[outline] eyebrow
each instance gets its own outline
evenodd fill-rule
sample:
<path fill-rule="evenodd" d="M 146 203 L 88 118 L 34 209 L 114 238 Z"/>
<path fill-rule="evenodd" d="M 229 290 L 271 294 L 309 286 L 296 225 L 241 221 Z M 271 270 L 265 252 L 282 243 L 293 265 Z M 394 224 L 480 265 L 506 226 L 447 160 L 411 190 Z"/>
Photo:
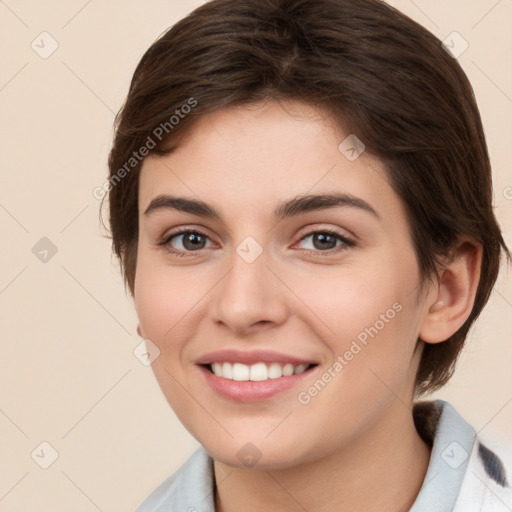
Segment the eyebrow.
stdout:
<path fill-rule="evenodd" d="M 322 210 L 334 207 L 349 207 L 358 209 L 367 212 L 380 219 L 379 214 L 369 203 L 362 199 L 346 193 L 340 193 L 336 194 L 313 194 L 297 196 L 280 204 L 273 212 L 275 218 L 281 220 L 309 212 Z M 187 198 L 168 195 L 157 195 L 150 203 L 144 212 L 144 216 L 148 216 L 157 211 L 170 209 L 192 214 L 206 218 L 210 218 L 222 221 L 222 217 L 219 211 L 214 207 L 200 200 L 191 199 Z"/>

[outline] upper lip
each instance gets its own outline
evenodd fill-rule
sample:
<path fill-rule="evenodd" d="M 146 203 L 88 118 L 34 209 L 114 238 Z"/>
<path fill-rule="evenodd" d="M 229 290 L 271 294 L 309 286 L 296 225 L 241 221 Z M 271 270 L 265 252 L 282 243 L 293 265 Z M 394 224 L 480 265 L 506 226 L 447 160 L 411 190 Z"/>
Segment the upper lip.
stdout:
<path fill-rule="evenodd" d="M 316 364 L 313 360 L 308 360 L 285 354 L 269 350 L 258 350 L 244 351 L 233 349 L 220 350 L 207 353 L 198 358 L 196 364 L 210 364 L 214 362 L 222 362 L 241 363 L 249 365 L 261 362 L 270 363 L 275 362 L 283 364 L 290 363 L 294 365 L 307 364 Z"/>

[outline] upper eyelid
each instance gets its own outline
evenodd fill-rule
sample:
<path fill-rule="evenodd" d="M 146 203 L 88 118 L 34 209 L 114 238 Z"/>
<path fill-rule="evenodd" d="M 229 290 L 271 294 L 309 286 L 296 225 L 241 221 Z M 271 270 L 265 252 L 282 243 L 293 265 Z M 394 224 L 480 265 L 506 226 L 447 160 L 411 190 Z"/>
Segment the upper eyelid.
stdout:
<path fill-rule="evenodd" d="M 318 229 L 320 230 L 316 230 L 310 231 L 299 237 L 298 241 L 293 245 L 295 246 L 303 240 L 318 233 L 326 233 L 332 236 L 336 237 L 336 239 L 343 243 L 340 245 L 345 245 L 351 247 L 356 246 L 356 241 L 351 237 L 338 232 L 335 230 L 330 230 L 328 229 L 324 230 Z M 337 248 L 333 248 L 325 251 L 316 251 L 309 249 L 305 250 L 322 253 L 329 253 Z"/>
<path fill-rule="evenodd" d="M 163 236 L 161 240 L 158 245 L 165 245 L 170 244 L 171 239 L 177 237 L 182 236 L 188 233 L 194 233 L 198 234 L 207 238 L 214 243 L 211 237 L 206 233 L 202 230 L 198 229 L 184 228 L 183 229 L 179 229 L 175 232 L 172 232 Z M 189 252 L 194 252 L 192 251 L 186 251 Z"/>
<path fill-rule="evenodd" d="M 331 228 L 318 228 L 316 229 L 308 229 L 298 236 L 298 241 L 299 241 L 306 237 L 319 233 L 326 233 L 341 237 L 341 238 L 350 239 L 355 238 L 354 235 L 341 233 L 339 229 Z"/>
<path fill-rule="evenodd" d="M 175 231 L 165 234 L 160 238 L 164 244 L 174 237 L 181 236 L 188 233 L 196 233 L 206 237 L 212 241 L 212 237 L 206 233 L 203 229 L 195 228 L 190 228 L 186 227 L 184 228 L 179 228 Z"/>
<path fill-rule="evenodd" d="M 334 234 L 347 238 L 353 238 L 357 239 L 357 237 L 345 228 L 345 230 L 350 234 L 346 235 L 339 232 L 340 228 L 334 228 L 330 227 L 326 228 L 315 228 L 310 227 L 299 230 L 302 234 L 297 235 L 299 240 L 306 236 L 317 233 L 331 232 Z M 170 238 L 190 232 L 198 233 L 211 239 L 210 235 L 206 233 L 207 229 L 200 227 L 201 228 L 191 227 L 185 226 L 162 236 L 161 238 L 165 240 Z"/>

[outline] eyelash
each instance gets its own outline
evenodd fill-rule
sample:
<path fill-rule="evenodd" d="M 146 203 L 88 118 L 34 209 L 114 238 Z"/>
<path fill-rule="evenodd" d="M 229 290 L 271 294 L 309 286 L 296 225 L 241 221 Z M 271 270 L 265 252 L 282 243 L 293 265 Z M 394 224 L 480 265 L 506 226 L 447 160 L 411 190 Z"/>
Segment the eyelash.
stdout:
<path fill-rule="evenodd" d="M 346 247 L 354 247 L 356 243 L 340 233 L 331 229 L 320 230 L 312 231 L 306 234 L 299 239 L 300 242 L 309 237 L 316 234 L 325 234 L 333 236 L 337 239 L 342 242 L 341 246 L 323 251 L 307 249 L 304 251 L 309 255 L 323 257 L 338 253 L 348 248 Z M 197 229 L 183 229 L 167 236 L 160 242 L 156 245 L 163 247 L 168 252 L 175 256 L 182 257 L 191 257 L 194 252 L 200 253 L 204 249 L 200 249 L 196 251 L 184 251 L 173 249 L 169 242 L 175 237 L 186 234 L 196 234 L 209 239 L 208 235 Z"/>

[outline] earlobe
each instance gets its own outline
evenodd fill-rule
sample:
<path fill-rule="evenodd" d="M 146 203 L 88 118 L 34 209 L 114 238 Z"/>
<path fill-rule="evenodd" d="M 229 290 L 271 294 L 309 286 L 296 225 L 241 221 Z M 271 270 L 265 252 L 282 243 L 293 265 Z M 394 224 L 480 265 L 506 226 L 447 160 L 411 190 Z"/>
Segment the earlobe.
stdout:
<path fill-rule="evenodd" d="M 136 330 L 138 335 L 142 338 L 145 337 L 142 334 L 140 324 L 137 324 L 137 326 Z"/>
<path fill-rule="evenodd" d="M 451 257 L 439 272 L 439 279 L 429 297 L 419 334 L 420 339 L 428 343 L 439 343 L 446 340 L 456 332 L 464 323 L 470 315 L 473 307 L 480 278 L 482 255 L 482 245 L 472 240 L 463 240 L 452 253 Z"/>

